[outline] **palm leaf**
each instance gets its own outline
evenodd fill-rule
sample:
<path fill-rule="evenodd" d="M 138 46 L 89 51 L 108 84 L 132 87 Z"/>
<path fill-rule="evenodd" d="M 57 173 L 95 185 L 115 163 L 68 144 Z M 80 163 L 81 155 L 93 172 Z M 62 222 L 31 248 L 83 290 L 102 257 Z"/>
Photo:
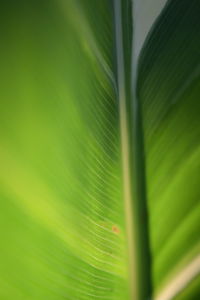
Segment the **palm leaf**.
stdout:
<path fill-rule="evenodd" d="M 0 178 L 1 243 L 0 252 L 0 299 L 11 300 L 49 300 L 124 299 L 144 300 L 151 296 L 160 300 L 171 299 L 177 295 L 177 300 L 198 299 L 199 287 L 199 239 L 198 235 L 199 205 L 198 169 L 199 159 L 199 106 L 198 101 L 199 89 L 199 51 L 200 23 L 198 19 L 200 8 L 197 0 L 191 4 L 187 1 L 167 1 L 153 1 L 149 9 L 144 1 L 76 0 L 1 1 L 1 58 L 0 163 L 1 167 Z"/>

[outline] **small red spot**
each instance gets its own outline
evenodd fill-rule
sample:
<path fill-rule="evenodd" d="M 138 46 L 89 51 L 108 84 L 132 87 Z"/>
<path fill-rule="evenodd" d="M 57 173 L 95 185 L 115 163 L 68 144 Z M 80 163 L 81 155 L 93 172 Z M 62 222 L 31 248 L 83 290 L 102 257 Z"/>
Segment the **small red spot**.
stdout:
<path fill-rule="evenodd" d="M 115 225 L 113 225 L 112 228 L 113 233 L 118 234 L 120 233 L 120 229 Z"/>

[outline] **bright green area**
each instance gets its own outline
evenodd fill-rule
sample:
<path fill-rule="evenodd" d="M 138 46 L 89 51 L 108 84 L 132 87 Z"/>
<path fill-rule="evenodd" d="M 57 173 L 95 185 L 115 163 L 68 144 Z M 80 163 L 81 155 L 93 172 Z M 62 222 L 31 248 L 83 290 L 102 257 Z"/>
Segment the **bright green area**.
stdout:
<path fill-rule="evenodd" d="M 2 0 L 0 6 L 0 67 L 0 237 L 0 300 L 84 300 L 89 299 L 128 300 L 127 252 L 123 204 L 119 122 L 119 109 L 117 101 L 116 60 L 112 0 Z M 141 104 L 144 135 L 147 192 L 152 259 L 152 275 L 154 292 L 159 291 L 200 252 L 200 201 L 200 100 L 200 8 L 199 1 L 171 0 L 148 37 L 140 58 L 137 87 Z M 199 276 L 178 296 L 176 300 L 199 300 Z M 128 65 L 130 59 L 126 57 L 124 62 Z M 125 49 L 126 56 L 130 54 L 129 49 Z M 127 21 L 124 27 L 131 25 Z"/>
<path fill-rule="evenodd" d="M 115 80 L 113 73 L 113 61 L 112 8 L 109 1 L 74 1 L 34 0 L 1 1 L 1 39 L 0 62 L 1 66 L 0 103 L 0 163 L 1 167 L 0 178 L 0 224 L 1 245 L 0 250 L 0 300 L 48 300 L 65 299 L 69 300 L 88 299 L 127 299 L 126 247 L 124 228 L 123 202 L 121 188 L 121 171 L 118 120 Z"/>

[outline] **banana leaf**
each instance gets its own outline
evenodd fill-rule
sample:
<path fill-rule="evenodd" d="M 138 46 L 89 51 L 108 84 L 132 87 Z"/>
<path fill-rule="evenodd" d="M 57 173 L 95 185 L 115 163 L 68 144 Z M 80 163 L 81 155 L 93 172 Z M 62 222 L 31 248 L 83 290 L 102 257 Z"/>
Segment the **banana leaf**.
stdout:
<path fill-rule="evenodd" d="M 198 0 L 149 1 L 111 0 L 9 0 L 1 0 L 0 5 L 0 42 L 0 205 L 0 300 L 78 300 L 95 299 L 118 300 L 165 300 L 169 299 L 184 300 L 198 300 L 200 292 L 199 286 L 200 276 L 200 226 L 199 149 L 200 121 L 199 83 L 200 41 L 200 5 Z"/>

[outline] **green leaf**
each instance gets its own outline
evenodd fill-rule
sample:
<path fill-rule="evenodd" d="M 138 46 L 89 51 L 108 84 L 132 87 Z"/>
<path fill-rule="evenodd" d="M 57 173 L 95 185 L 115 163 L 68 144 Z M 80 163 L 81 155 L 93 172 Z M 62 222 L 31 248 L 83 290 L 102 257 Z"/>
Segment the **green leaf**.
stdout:
<path fill-rule="evenodd" d="M 200 121 L 199 86 L 200 6 L 198 0 L 189 1 L 141 0 L 28 0 L 9 1 L 3 0 L 1 4 L 0 91 L 0 257 L 0 300 L 79 300 L 94 299 L 117 300 L 170 300 L 197 300 L 199 295 L 200 251 L 199 229 L 200 209 L 199 169 L 200 155 L 199 149 Z"/>
<path fill-rule="evenodd" d="M 22 1 L 12 2 L 4 1 L 1 5 L 1 29 L 3 33 L 1 40 L 1 94 L 0 127 L 1 137 L 0 144 L 1 170 L 0 175 L 1 213 L 0 298 L 5 300 L 86 299 L 96 298 L 101 299 L 126 299 L 128 294 L 127 281 L 127 264 L 122 191 L 118 106 L 116 94 L 116 82 L 114 74 L 114 55 L 113 10 L 111 1 L 77 1 L 73 0 L 63 1 Z"/>
<path fill-rule="evenodd" d="M 200 154 L 199 147 L 200 121 L 199 117 L 200 107 L 199 101 L 200 89 L 199 57 L 200 25 L 199 18 L 200 8 L 199 1 L 187 2 L 189 1 L 169 1 L 165 9 L 153 27 L 140 56 L 138 81 L 137 88 L 142 107 L 142 113 L 145 145 L 146 163 L 146 175 L 150 224 L 150 232 L 153 266 L 152 270 L 153 274 L 154 289 L 159 300 L 172 299 L 173 295 L 186 287 L 200 272 L 200 263 L 199 254 L 200 250 L 199 227 L 200 212 L 199 199 L 200 194 L 199 183 L 200 178 L 199 171 Z"/>

